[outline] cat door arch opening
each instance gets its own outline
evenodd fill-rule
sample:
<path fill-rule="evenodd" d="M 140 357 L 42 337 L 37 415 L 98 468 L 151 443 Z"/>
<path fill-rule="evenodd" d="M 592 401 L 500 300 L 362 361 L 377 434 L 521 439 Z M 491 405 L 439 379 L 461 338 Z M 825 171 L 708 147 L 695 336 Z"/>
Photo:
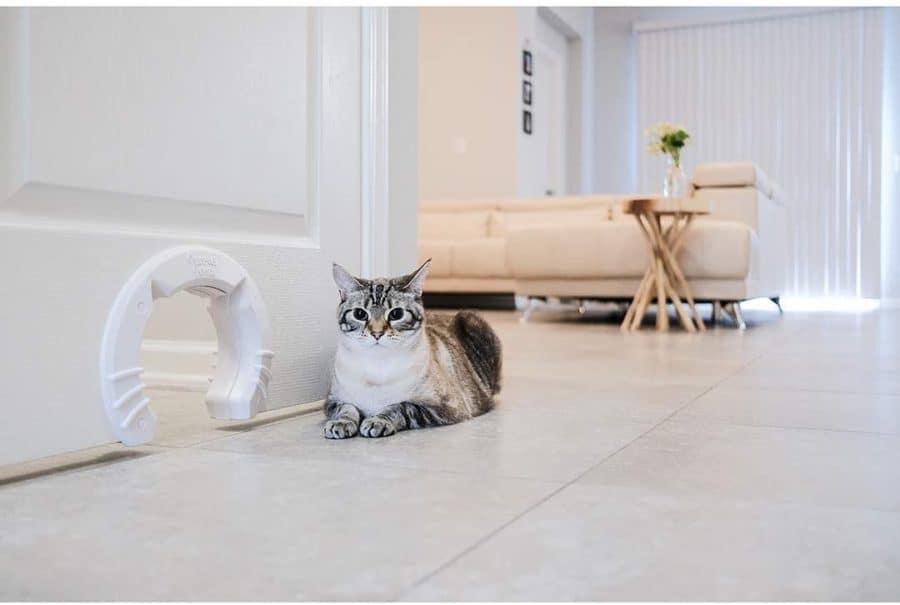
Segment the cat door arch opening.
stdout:
<path fill-rule="evenodd" d="M 257 287 L 244 268 L 223 252 L 203 246 L 181 246 L 166 250 L 150 258 L 133 273 L 119 293 L 108 315 L 101 344 L 100 377 L 102 401 L 113 433 L 119 441 L 130 446 L 146 443 L 153 437 L 157 420 L 150 407 L 150 399 L 144 395 L 143 369 L 140 365 L 140 348 L 145 328 L 155 300 L 171 296 L 183 290 L 209 299 L 209 311 L 217 334 L 218 352 L 215 372 L 206 397 L 207 410 L 212 418 L 239 420 L 252 418 L 264 408 L 271 374 L 272 358 L 270 328 L 264 303 Z"/>

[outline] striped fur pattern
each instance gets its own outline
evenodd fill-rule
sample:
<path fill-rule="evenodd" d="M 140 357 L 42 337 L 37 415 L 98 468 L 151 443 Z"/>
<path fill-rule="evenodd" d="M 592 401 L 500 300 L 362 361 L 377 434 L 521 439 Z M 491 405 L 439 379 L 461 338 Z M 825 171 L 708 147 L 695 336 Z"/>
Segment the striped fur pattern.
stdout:
<path fill-rule="evenodd" d="M 422 290 L 429 266 L 429 260 L 411 274 L 396 278 L 366 280 L 355 277 L 337 264 L 332 271 L 342 299 L 336 312 L 340 334 L 334 366 L 331 389 L 325 404 L 325 438 L 340 439 L 361 435 L 365 437 L 385 437 L 403 430 L 456 423 L 487 412 L 493 406 L 493 396 L 500 391 L 501 347 L 499 339 L 487 322 L 474 312 L 462 312 L 449 316 L 426 313 L 422 304 Z"/>

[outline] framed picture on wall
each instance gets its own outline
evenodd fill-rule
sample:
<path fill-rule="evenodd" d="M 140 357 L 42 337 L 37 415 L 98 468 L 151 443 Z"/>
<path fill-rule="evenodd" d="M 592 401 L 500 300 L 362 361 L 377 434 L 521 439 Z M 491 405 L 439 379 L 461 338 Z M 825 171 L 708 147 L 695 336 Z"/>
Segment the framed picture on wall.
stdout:
<path fill-rule="evenodd" d="M 526 134 L 531 135 L 532 133 L 532 113 L 527 110 L 523 110 L 523 130 Z"/>
<path fill-rule="evenodd" d="M 533 68 L 532 53 L 528 50 L 523 50 L 523 72 L 527 75 L 533 75 Z"/>
<path fill-rule="evenodd" d="M 522 92 L 522 100 L 524 104 L 529 106 L 532 105 L 532 85 L 530 81 L 523 81 Z"/>

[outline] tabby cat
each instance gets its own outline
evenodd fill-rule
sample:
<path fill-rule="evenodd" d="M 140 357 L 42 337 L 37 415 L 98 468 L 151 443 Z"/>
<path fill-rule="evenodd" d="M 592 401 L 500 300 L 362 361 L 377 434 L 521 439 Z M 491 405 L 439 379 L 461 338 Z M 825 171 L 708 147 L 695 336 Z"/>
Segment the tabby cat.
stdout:
<path fill-rule="evenodd" d="M 340 332 L 330 391 L 324 409 L 327 419 L 324 428 L 325 438 L 344 439 L 360 434 L 365 437 L 385 437 L 402 430 L 456 423 L 482 414 L 493 406 L 493 396 L 500 391 L 501 343 L 487 322 L 475 313 L 462 311 L 452 316 L 426 314 L 422 304 L 422 291 L 430 260 L 410 274 L 400 277 L 369 280 L 355 277 L 336 263 L 332 270 L 340 295 L 337 316 Z"/>

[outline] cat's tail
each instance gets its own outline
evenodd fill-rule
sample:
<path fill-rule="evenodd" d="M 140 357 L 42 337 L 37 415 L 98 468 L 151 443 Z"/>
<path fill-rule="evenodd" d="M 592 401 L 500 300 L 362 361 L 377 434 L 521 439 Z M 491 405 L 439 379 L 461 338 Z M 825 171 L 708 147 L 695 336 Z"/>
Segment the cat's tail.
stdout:
<path fill-rule="evenodd" d="M 501 341 L 489 324 L 478 314 L 468 311 L 461 311 L 454 317 L 453 328 L 475 370 L 484 383 L 488 385 L 493 395 L 500 392 L 501 384 L 502 352 Z"/>

